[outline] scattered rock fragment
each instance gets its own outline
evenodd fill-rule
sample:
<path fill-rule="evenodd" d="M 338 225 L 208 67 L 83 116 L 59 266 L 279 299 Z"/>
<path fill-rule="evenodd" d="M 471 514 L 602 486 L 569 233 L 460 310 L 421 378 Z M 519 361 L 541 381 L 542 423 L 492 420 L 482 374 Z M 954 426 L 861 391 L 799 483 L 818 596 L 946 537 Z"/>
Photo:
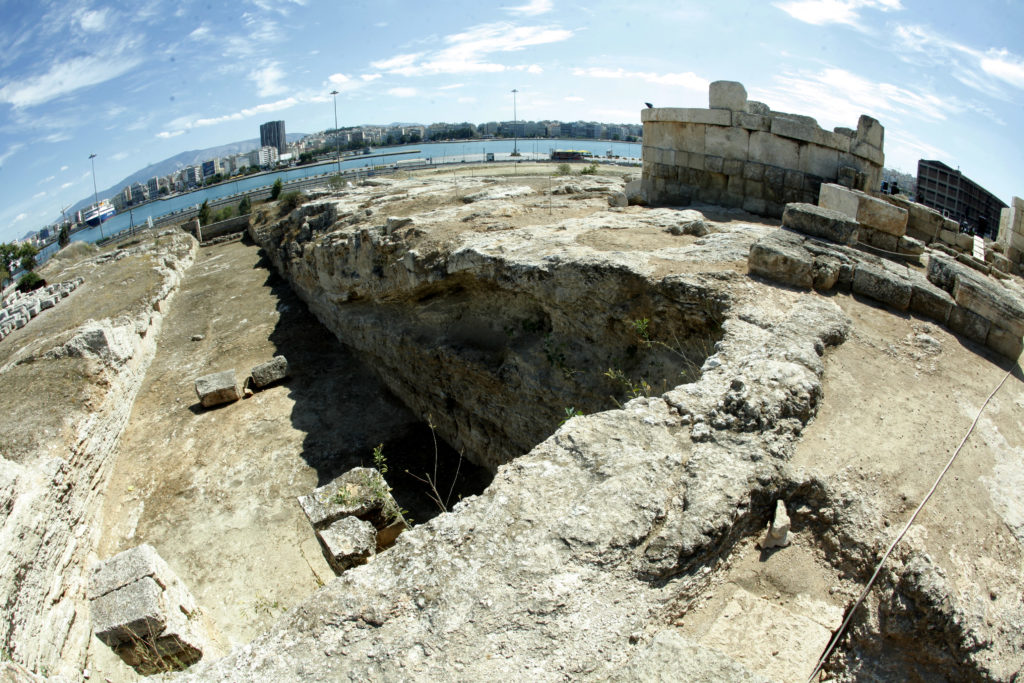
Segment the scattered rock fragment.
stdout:
<path fill-rule="evenodd" d="M 195 380 L 195 388 L 201 404 L 205 407 L 209 407 L 238 400 L 242 395 L 236 379 L 235 371 L 232 369 L 203 376 Z"/>
<path fill-rule="evenodd" d="M 261 389 L 273 383 L 284 379 L 289 376 L 289 366 L 285 357 L 281 355 L 277 355 L 271 360 L 256 366 L 252 368 L 251 373 L 252 383 L 256 388 Z"/>
<path fill-rule="evenodd" d="M 765 537 L 761 543 L 761 548 L 765 550 L 778 547 L 787 547 L 790 543 L 788 536 L 790 530 L 791 524 L 784 502 L 780 499 L 777 503 L 773 522 L 769 526 Z"/>
<path fill-rule="evenodd" d="M 364 562 L 375 553 L 377 545 L 377 530 L 370 522 L 353 517 L 345 517 L 338 520 L 325 529 L 318 531 L 318 536 L 329 564 L 338 573 Z"/>

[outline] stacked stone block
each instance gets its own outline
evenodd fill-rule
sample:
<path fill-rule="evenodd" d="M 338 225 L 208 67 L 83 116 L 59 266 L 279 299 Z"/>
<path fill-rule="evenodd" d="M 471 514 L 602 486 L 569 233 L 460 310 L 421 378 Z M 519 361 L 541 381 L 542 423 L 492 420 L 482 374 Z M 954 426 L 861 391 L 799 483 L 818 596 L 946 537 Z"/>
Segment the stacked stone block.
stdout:
<path fill-rule="evenodd" d="M 753 213 L 778 217 L 788 202 L 817 203 L 820 185 L 825 182 L 837 182 L 859 189 L 877 188 L 882 174 L 884 130 L 877 120 L 862 115 L 856 131 L 842 127 L 826 132 L 810 117 L 773 112 L 763 103 L 748 101 L 742 84 L 720 80 L 710 85 L 710 109 L 656 108 L 642 110 L 643 132 L 643 190 L 651 204 L 685 205 L 695 201 L 743 208 Z"/>
<path fill-rule="evenodd" d="M 0 341 L 8 335 L 15 330 L 23 327 L 33 318 L 43 311 L 53 307 L 84 282 L 84 278 L 79 277 L 71 280 L 47 286 L 31 292 L 24 293 L 16 291 L 4 299 L 0 308 Z"/>
<path fill-rule="evenodd" d="M 1024 348 L 1024 289 L 1014 281 L 989 278 L 956 259 L 937 253 L 930 254 L 927 273 L 853 248 L 858 230 L 854 228 L 852 241 L 848 215 L 838 211 L 807 205 L 787 205 L 783 218 L 784 228 L 755 242 L 751 247 L 748 264 L 751 273 L 794 287 L 827 291 L 834 288 L 853 292 L 901 311 L 909 311 L 932 319 L 964 337 L 983 345 L 1008 358 L 1017 359 Z"/>
<path fill-rule="evenodd" d="M 331 482 L 298 499 L 300 505 L 314 529 L 328 563 L 339 574 L 348 568 L 365 562 L 380 549 L 389 548 L 408 525 L 382 474 L 374 468 L 354 468 Z"/>
<path fill-rule="evenodd" d="M 1014 196 L 1009 207 L 1002 209 L 998 236 L 997 241 L 1003 245 L 1006 257 L 1013 263 L 1022 263 L 1024 255 L 1024 199 Z"/>
<path fill-rule="evenodd" d="M 145 544 L 120 553 L 93 567 L 89 585 L 90 610 L 95 635 L 118 654 L 125 662 L 144 675 L 186 668 L 206 655 L 214 654 L 210 636 L 189 591 L 152 546 Z"/>

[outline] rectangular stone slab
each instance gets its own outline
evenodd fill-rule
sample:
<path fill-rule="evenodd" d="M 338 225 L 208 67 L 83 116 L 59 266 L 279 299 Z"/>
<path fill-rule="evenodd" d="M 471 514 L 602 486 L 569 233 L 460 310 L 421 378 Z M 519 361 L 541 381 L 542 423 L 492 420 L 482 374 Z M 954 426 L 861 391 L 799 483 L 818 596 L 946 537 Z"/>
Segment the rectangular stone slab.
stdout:
<path fill-rule="evenodd" d="M 238 400 L 242 397 L 235 376 L 235 371 L 233 369 L 204 376 L 195 380 L 195 388 L 201 404 L 205 407 L 209 407 Z"/>
<path fill-rule="evenodd" d="M 953 297 L 959 305 L 997 324 L 1008 331 L 1018 336 L 1024 335 L 1024 304 L 1008 290 L 997 282 L 968 270 L 958 273 L 953 286 Z"/>
<path fill-rule="evenodd" d="M 279 355 L 267 362 L 259 365 L 252 368 L 251 373 L 253 384 L 258 388 L 262 388 L 289 376 L 289 366 L 285 356 Z"/>
<path fill-rule="evenodd" d="M 842 213 L 810 204 L 800 203 L 791 203 L 786 205 L 782 218 L 782 222 L 784 226 L 807 235 L 824 238 L 840 244 L 852 245 L 857 242 L 858 234 L 858 224 Z"/>
<path fill-rule="evenodd" d="M 90 611 L 94 631 L 97 637 L 109 646 L 113 647 L 136 640 L 148 639 L 163 632 L 166 623 L 165 610 L 161 599 L 162 589 L 151 577 L 145 577 L 90 601 Z"/>

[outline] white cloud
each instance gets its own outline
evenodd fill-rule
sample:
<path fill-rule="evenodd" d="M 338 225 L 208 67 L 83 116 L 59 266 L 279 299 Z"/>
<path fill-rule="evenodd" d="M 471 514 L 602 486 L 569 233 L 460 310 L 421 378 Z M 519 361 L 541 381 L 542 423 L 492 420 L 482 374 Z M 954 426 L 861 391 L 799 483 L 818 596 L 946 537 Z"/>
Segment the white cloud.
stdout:
<path fill-rule="evenodd" d="M 580 102 L 584 101 L 584 97 L 574 96 L 567 96 L 563 98 L 563 99 L 568 102 Z"/>
<path fill-rule="evenodd" d="M 507 12 L 515 14 L 520 14 L 530 16 L 536 16 L 551 11 L 553 8 L 552 0 L 530 0 L 527 4 L 520 6 L 502 8 Z"/>
<path fill-rule="evenodd" d="M 983 71 L 988 74 L 1018 88 L 1024 89 L 1024 60 L 1004 49 L 998 50 L 992 50 L 988 51 L 980 61 L 980 65 Z"/>
<path fill-rule="evenodd" d="M 51 175 L 39 181 L 37 184 L 41 184 L 40 185 L 48 183 L 54 180 L 55 180 L 56 176 L 55 175 Z"/>
<path fill-rule="evenodd" d="M 248 74 L 248 78 L 254 82 L 257 86 L 258 94 L 262 97 L 280 95 L 288 90 L 282 82 L 286 75 L 277 62 L 271 62 L 265 64 L 262 68 L 253 70 Z"/>
<path fill-rule="evenodd" d="M 211 29 L 204 23 L 188 34 L 188 38 L 194 40 L 202 40 L 211 35 Z"/>
<path fill-rule="evenodd" d="M 771 108 L 798 112 L 821 119 L 827 127 L 836 126 L 854 127 L 860 115 L 866 113 L 880 119 L 944 121 L 950 113 L 964 111 L 964 105 L 954 98 L 880 81 L 872 81 L 842 69 L 827 68 L 815 73 L 785 73 L 776 77 L 774 87 L 753 89 L 752 98 L 768 103 Z"/>
<path fill-rule="evenodd" d="M 163 139 L 167 139 L 175 137 L 180 135 L 184 133 L 184 130 L 177 130 L 173 131 L 162 131 L 157 133 L 156 137 Z"/>
<path fill-rule="evenodd" d="M 382 77 L 382 75 L 378 73 L 371 74 L 363 74 L 359 77 L 365 82 L 370 82 L 374 80 L 378 79 Z"/>
<path fill-rule="evenodd" d="M 454 83 L 456 84 L 451 84 L 438 87 L 438 90 L 448 90 L 460 88 L 464 87 L 464 83 Z"/>
<path fill-rule="evenodd" d="M 76 183 L 73 182 L 65 182 L 67 183 L 63 183 L 60 187 L 61 190 L 67 189 L 71 187 Z"/>
<path fill-rule="evenodd" d="M 2 167 L 6 160 L 16 153 L 19 150 L 24 147 L 24 143 L 16 143 L 10 146 L 9 146 L 7 150 L 0 155 L 0 167 Z"/>
<path fill-rule="evenodd" d="M 373 68 L 393 74 L 407 76 L 466 73 L 498 73 L 513 67 L 489 61 L 488 57 L 494 53 L 517 52 L 530 47 L 564 41 L 572 37 L 573 31 L 551 26 L 518 26 L 505 22 L 498 22 L 473 27 L 463 32 L 449 35 L 443 39 L 447 47 L 431 53 L 416 53 L 396 55 L 392 58 L 371 63 Z"/>
<path fill-rule="evenodd" d="M 470 96 L 464 96 L 457 98 L 457 102 L 461 104 L 471 104 L 477 102 L 477 98 Z"/>
<path fill-rule="evenodd" d="M 112 155 L 110 159 L 117 161 L 123 160 L 129 157 L 131 155 L 125 151 L 121 151 Z"/>
<path fill-rule="evenodd" d="M 985 51 L 970 47 L 921 25 L 902 25 L 895 28 L 897 48 L 905 60 L 941 69 L 948 73 L 965 85 L 995 97 L 1003 97 L 1001 85 L 1008 85 L 1024 90 L 1024 58 L 1005 49 L 991 48 Z"/>
<path fill-rule="evenodd" d="M 109 10 L 105 8 L 101 10 L 80 11 L 75 17 L 84 31 L 95 33 L 103 31 L 106 28 Z"/>
<path fill-rule="evenodd" d="M 775 7 L 787 13 L 793 18 L 813 25 L 840 24 L 860 28 L 860 12 L 865 9 L 872 9 L 885 12 L 903 10 L 900 0 L 791 0 L 786 2 L 775 3 Z"/>
<path fill-rule="evenodd" d="M 33 195 L 33 199 L 40 199 L 47 196 L 47 192 L 46 191 L 42 191 Z"/>
<path fill-rule="evenodd" d="M 388 90 L 387 94 L 397 97 L 406 98 L 414 97 L 418 95 L 418 92 L 416 88 L 406 87 L 397 87 Z"/>
<path fill-rule="evenodd" d="M 65 165 L 60 167 L 60 171 L 63 172 L 68 170 L 69 168 L 69 166 Z"/>
<path fill-rule="evenodd" d="M 576 68 L 572 70 L 573 75 L 600 78 L 638 80 L 656 84 L 680 87 L 701 92 L 706 92 L 710 84 L 708 80 L 700 77 L 692 72 L 663 73 L 627 71 L 621 68 L 613 69 L 602 67 L 590 67 L 588 68 Z"/>
<path fill-rule="evenodd" d="M 28 218 L 28 214 L 23 212 L 24 213 L 19 213 L 13 220 L 14 223 L 20 222 Z"/>
<path fill-rule="evenodd" d="M 79 57 L 52 66 L 46 73 L 18 82 L 9 82 L 0 89 L 0 102 L 6 102 L 18 109 L 38 105 L 83 88 L 105 82 L 119 76 L 136 67 L 141 60 L 121 54 Z"/>

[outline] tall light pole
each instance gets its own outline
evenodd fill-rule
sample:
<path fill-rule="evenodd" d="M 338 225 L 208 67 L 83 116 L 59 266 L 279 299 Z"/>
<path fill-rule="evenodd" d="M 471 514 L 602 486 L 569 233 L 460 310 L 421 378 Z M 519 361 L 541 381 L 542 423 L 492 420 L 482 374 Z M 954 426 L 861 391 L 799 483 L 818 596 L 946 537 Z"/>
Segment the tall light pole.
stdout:
<path fill-rule="evenodd" d="M 514 103 L 514 118 L 513 122 L 514 142 L 514 148 L 512 156 L 516 157 L 518 156 L 517 145 L 517 120 L 516 101 L 517 89 L 513 89 L 512 91 Z"/>
<path fill-rule="evenodd" d="M 336 90 L 332 90 L 331 94 L 334 101 L 334 130 L 336 141 L 336 156 L 339 177 L 341 173 L 340 162 L 340 139 L 338 135 L 337 110 L 336 101 L 336 96 L 340 92 Z"/>
<path fill-rule="evenodd" d="M 101 233 L 101 239 L 105 238 L 102 228 L 102 217 L 98 207 L 98 193 L 96 184 L 95 169 L 95 165 L 94 160 L 97 155 L 95 153 L 91 153 L 89 157 L 91 163 L 94 188 L 94 208 L 97 212 L 97 216 L 100 220 L 99 225 Z"/>

